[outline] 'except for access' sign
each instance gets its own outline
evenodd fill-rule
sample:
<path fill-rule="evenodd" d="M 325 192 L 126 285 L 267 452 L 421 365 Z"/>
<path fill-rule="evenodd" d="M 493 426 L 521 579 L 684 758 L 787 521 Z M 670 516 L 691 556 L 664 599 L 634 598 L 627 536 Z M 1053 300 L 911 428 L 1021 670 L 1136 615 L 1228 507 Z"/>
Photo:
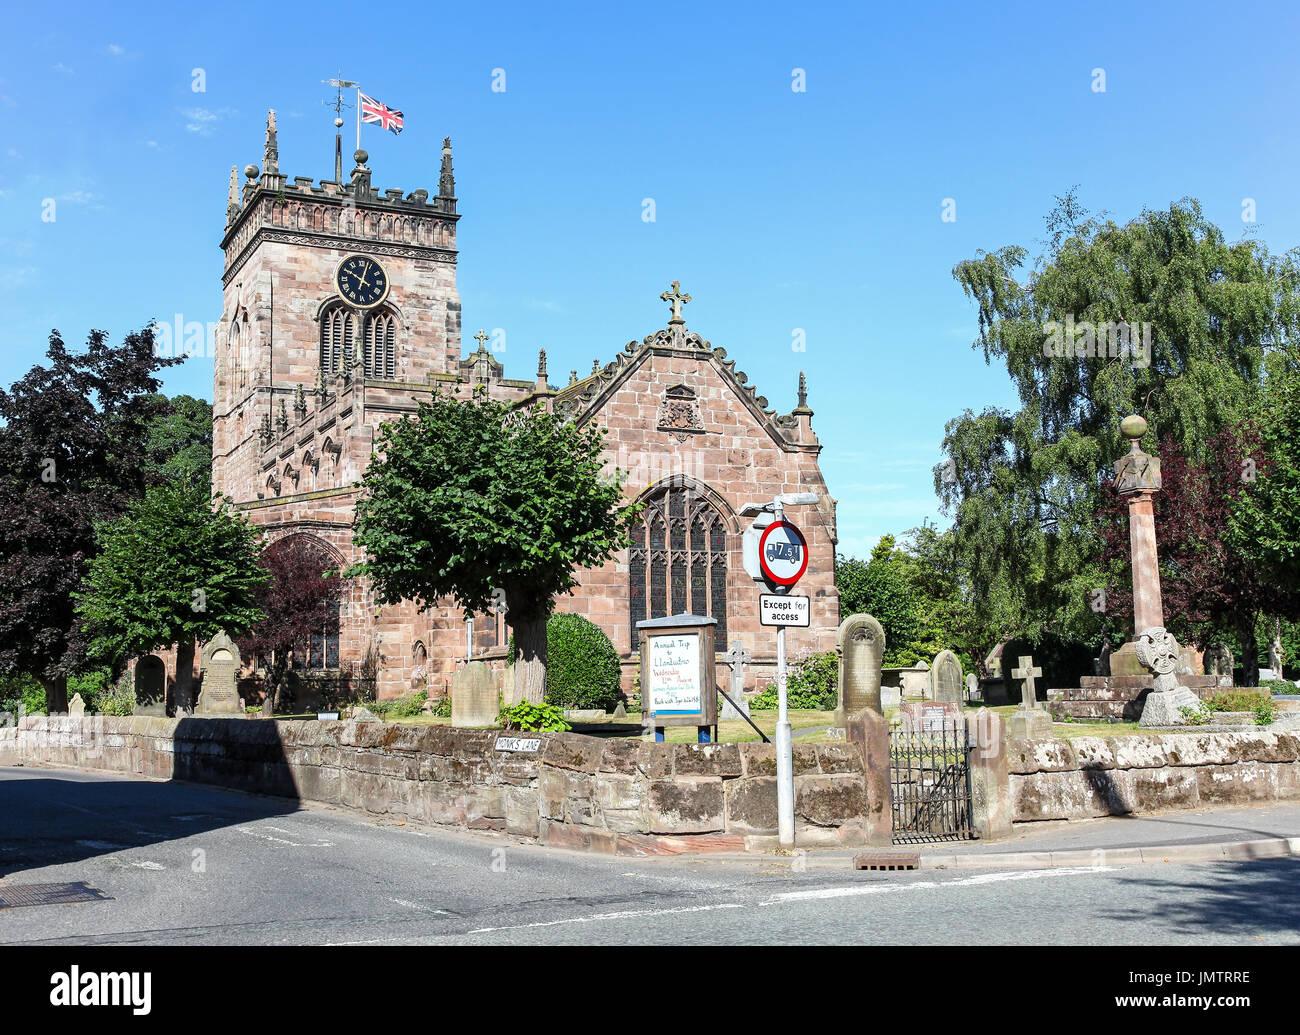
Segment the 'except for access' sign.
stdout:
<path fill-rule="evenodd" d="M 810 598 L 806 596 L 795 596 L 776 594 L 760 594 L 760 623 L 764 626 L 789 627 L 810 627 Z"/>

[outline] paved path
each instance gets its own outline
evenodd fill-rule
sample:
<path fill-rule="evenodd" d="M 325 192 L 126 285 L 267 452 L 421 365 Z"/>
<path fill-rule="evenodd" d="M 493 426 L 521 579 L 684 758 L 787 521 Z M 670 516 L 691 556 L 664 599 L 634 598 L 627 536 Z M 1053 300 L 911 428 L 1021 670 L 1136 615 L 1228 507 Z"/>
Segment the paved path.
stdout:
<path fill-rule="evenodd" d="M 12 768 L 0 772 L 0 885 L 82 880 L 111 897 L 104 901 L 0 910 L 0 943 L 151 944 L 482 943 L 612 944 L 701 943 L 1001 944 L 1300 943 L 1300 859 L 1224 863 L 1030 867 L 883 874 L 823 869 L 773 858 L 740 867 L 711 859 L 627 860 L 520 845 L 506 838 L 394 824 L 343 811 L 187 784 L 155 782 L 59 769 Z M 1230 809 L 1181 824 L 1181 831 L 1277 833 L 1295 813 Z M 1079 831 L 1065 830 L 1051 836 L 1073 839 Z"/>

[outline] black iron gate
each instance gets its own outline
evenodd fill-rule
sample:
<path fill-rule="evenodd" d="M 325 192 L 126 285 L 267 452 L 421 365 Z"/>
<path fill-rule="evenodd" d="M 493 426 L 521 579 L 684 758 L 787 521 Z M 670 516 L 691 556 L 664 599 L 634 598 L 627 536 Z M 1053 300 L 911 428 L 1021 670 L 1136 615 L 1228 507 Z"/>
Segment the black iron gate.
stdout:
<path fill-rule="evenodd" d="M 895 726 L 890 733 L 890 757 L 893 810 L 893 842 L 925 842 L 972 838 L 969 733 L 964 723 L 946 723 L 940 726 L 923 730 Z"/>

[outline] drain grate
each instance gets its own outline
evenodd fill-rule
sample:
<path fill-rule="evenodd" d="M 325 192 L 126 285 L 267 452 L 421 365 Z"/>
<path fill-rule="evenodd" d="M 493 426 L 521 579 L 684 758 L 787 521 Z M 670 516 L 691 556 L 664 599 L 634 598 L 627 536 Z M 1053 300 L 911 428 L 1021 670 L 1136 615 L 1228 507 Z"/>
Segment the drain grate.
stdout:
<path fill-rule="evenodd" d="M 906 853 L 893 852 L 889 853 L 865 853 L 857 855 L 854 860 L 854 868 L 860 870 L 883 871 L 914 870 L 918 868 L 920 859 L 919 853 Z"/>
<path fill-rule="evenodd" d="M 0 909 L 29 906 L 67 904 L 86 901 L 105 900 L 109 898 L 97 889 L 90 887 L 83 882 L 74 883 L 49 883 L 22 885 L 8 885 L 0 884 Z"/>

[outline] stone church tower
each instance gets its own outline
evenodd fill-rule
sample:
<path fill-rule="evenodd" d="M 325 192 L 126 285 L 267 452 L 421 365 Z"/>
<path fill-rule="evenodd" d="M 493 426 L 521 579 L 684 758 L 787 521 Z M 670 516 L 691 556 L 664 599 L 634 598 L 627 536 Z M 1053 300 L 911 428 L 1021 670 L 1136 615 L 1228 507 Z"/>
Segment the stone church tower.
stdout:
<path fill-rule="evenodd" d="M 627 494 L 647 500 L 646 516 L 634 548 L 597 570 L 580 573 L 578 592 L 557 602 L 558 609 L 583 613 L 604 628 L 624 658 L 625 685 L 635 677 L 635 620 L 688 610 L 719 617 L 719 654 L 735 643 L 750 649 L 758 674 L 772 666 L 773 638 L 757 625 L 757 589 L 742 569 L 739 510 L 781 491 L 817 491 L 823 503 L 797 516 L 810 542 L 810 569 L 797 590 L 813 598 L 813 628 L 791 632 L 792 649 L 833 649 L 839 614 L 833 584 L 835 513 L 817 464 L 819 451 L 801 375 L 797 408 L 778 416 L 721 350 L 686 329 L 681 307 L 691 298 L 672 285 L 669 327 L 626 345 L 615 360 L 557 389 L 548 382 L 544 351 L 534 379 L 509 380 L 479 332 L 476 351 L 462 358 L 461 307 L 456 285 L 457 208 L 450 141 L 444 139 L 437 193 L 375 188 L 362 150 L 345 182 L 337 158 L 335 180 L 289 179 L 279 171 L 275 115 L 269 113 L 262 167 L 246 166 L 242 188 L 232 167 L 224 237 L 223 303 L 214 376 L 213 485 L 273 538 L 308 535 L 340 567 L 360 560 L 350 537 L 358 488 L 380 422 L 410 414 L 434 386 L 459 383 L 485 385 L 493 397 L 549 408 L 606 427 L 610 464 L 631 473 Z M 353 678 L 373 672 L 381 698 L 427 688 L 431 697 L 447 693 L 454 671 L 470 656 L 502 667 L 509 632 L 503 615 L 479 615 L 471 624 L 447 601 L 421 612 L 411 603 L 379 609 L 367 584 L 349 582 L 338 621 L 305 646 L 295 664 L 307 678 Z"/>

